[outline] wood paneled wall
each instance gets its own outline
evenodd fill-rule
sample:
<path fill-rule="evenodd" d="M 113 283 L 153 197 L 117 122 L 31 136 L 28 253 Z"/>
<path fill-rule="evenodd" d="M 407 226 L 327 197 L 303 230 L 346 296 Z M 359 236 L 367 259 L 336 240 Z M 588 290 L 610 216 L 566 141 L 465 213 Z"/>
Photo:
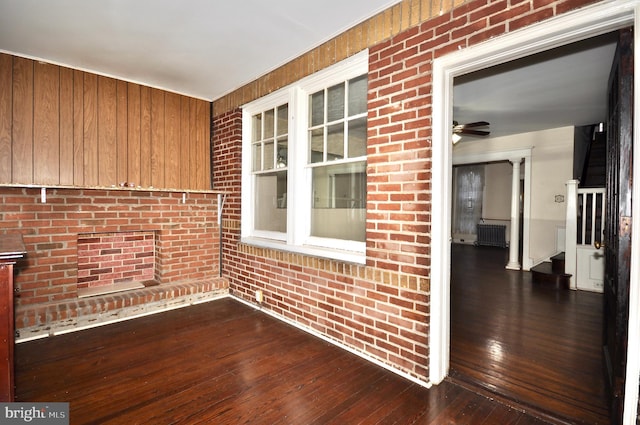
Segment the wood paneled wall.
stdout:
<path fill-rule="evenodd" d="M 126 181 L 144 188 L 190 189 L 195 190 L 210 189 L 210 107 L 208 102 L 136 84 L 6 54 L 0 54 L 0 184 L 33 184 L 90 187 L 109 187 Z"/>

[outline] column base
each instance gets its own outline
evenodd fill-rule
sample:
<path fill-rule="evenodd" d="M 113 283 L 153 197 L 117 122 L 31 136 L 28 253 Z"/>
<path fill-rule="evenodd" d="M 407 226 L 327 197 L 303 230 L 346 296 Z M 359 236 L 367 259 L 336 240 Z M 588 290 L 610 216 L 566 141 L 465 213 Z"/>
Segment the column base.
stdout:
<path fill-rule="evenodd" d="M 519 262 L 509 262 L 505 267 L 506 269 L 513 270 L 521 270 L 521 266 Z"/>

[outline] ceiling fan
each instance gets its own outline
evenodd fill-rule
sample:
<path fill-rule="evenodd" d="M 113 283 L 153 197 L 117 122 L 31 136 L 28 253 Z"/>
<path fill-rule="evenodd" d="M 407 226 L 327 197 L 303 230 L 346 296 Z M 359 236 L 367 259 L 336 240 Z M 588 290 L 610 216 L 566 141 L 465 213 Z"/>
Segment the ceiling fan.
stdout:
<path fill-rule="evenodd" d="M 491 133 L 487 130 L 483 130 L 479 128 L 487 127 L 490 125 L 489 122 L 483 121 L 471 122 L 473 123 L 460 124 L 456 121 L 453 121 L 453 127 L 452 131 L 453 135 L 452 139 L 454 144 L 460 140 L 462 135 L 481 136 L 486 136 Z"/>

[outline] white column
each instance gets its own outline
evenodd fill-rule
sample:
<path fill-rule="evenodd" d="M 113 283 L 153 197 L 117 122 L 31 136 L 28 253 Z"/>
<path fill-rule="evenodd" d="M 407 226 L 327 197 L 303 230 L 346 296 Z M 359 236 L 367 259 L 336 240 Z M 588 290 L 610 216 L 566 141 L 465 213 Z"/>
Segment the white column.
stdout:
<path fill-rule="evenodd" d="M 517 158 L 509 160 L 513 164 L 512 177 L 511 206 L 510 242 L 509 243 L 509 260 L 506 266 L 507 269 L 520 270 L 521 266 L 519 260 L 519 232 L 520 224 L 519 219 L 520 178 L 520 163 L 523 158 Z"/>
<path fill-rule="evenodd" d="M 567 189 L 566 202 L 565 247 L 565 273 L 570 274 L 570 289 L 577 289 L 576 275 L 577 273 L 577 222 L 578 200 L 577 192 L 578 188 L 579 180 L 569 180 L 566 184 Z"/>

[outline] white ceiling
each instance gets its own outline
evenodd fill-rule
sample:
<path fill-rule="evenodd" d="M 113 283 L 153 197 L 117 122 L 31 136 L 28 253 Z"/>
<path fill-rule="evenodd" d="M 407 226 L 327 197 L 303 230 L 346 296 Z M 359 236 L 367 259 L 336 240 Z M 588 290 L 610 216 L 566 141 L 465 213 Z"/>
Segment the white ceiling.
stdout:
<path fill-rule="evenodd" d="M 217 99 L 328 40 L 401 0 L 334 0 L 312 1 L 290 0 L 243 0 L 237 1 L 197 0 L 0 0 L 0 51 L 28 57 L 106 75 L 208 100 Z"/>
<path fill-rule="evenodd" d="M 491 137 L 535 131 L 552 128 L 595 124 L 606 120 L 607 97 L 607 82 L 615 51 L 617 33 L 611 33 L 477 72 L 456 78 L 454 82 L 454 119 L 460 123 L 486 121 L 490 123 Z M 467 140 L 477 139 L 466 135 Z"/>
<path fill-rule="evenodd" d="M 254 0 L 232 1 L 197 0 L 0 0 L 0 51 L 41 60 L 114 77 L 208 100 L 214 100 L 248 83 L 401 0 L 325 0 L 318 2 L 295 0 Z M 483 120 L 490 122 L 491 137 L 570 125 L 585 125 L 605 120 L 606 84 L 615 44 L 611 38 L 606 36 L 457 78 L 454 89 L 454 119 L 461 123 Z"/>

